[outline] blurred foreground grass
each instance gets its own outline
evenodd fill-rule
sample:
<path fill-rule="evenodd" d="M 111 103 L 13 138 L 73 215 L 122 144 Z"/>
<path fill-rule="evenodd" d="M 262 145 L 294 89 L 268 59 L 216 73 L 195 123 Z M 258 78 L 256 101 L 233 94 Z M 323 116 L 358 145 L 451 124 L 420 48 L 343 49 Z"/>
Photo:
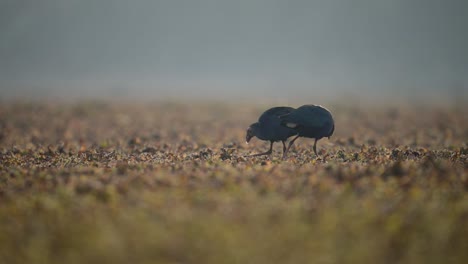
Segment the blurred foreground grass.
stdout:
<path fill-rule="evenodd" d="M 246 127 L 256 119 L 263 109 L 252 105 L 188 104 L 165 103 L 138 105 L 119 103 L 80 103 L 68 105 L 37 103 L 0 105 L 0 263 L 466 263 L 468 259 L 468 125 L 466 111 L 447 109 L 346 107 L 341 105 L 330 106 L 337 122 L 337 134 L 331 141 L 319 141 L 320 158 L 316 158 L 311 150 L 312 140 L 299 140 L 288 161 L 280 161 L 280 146 L 272 157 L 242 158 L 244 154 L 265 149 L 268 143 L 257 142 L 250 146 L 242 144 Z"/>

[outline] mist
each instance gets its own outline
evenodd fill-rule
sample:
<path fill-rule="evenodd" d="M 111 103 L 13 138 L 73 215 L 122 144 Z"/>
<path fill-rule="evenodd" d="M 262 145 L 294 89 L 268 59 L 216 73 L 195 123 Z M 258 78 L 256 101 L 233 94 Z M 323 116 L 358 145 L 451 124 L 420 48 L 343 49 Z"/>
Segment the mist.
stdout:
<path fill-rule="evenodd" d="M 231 1 L 209 0 L 132 1 L 116 0 L 53 0 L 33 1 L 1 0 L 0 5 L 0 98 L 87 97 L 123 97 L 150 98 L 183 97 L 206 98 L 294 98 L 319 96 L 326 97 L 382 97 L 432 99 L 436 98 L 466 100 L 468 87 L 468 35 L 466 30 L 468 23 L 468 5 L 466 1 L 406 0 L 345 0 L 299 1 L 247 0 Z"/>

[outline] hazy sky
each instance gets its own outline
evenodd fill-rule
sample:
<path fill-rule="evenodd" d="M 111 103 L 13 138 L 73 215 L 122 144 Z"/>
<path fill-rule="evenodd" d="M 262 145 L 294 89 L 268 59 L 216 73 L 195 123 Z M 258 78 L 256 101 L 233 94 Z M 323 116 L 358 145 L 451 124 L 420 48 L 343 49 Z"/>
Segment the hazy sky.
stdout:
<path fill-rule="evenodd" d="M 169 0 L 165 1 L 137 0 L 0 0 L 0 97 L 47 94 L 93 96 L 137 94 L 156 97 L 168 95 L 187 94 L 189 90 L 202 97 L 212 93 L 216 96 L 239 95 L 265 96 L 306 95 L 321 94 L 325 95 L 364 94 L 436 96 L 456 92 L 467 95 L 468 85 L 468 0 L 325 0 L 317 1 L 295 0 L 282 1 L 276 0 Z"/>

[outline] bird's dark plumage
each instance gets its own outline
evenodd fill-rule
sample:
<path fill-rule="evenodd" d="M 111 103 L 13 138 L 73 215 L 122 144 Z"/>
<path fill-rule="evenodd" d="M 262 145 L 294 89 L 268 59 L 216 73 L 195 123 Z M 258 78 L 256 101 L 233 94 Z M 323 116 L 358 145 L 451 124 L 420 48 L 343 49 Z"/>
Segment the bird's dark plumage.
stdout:
<path fill-rule="evenodd" d="M 317 155 L 316 146 L 317 141 L 324 137 L 329 137 L 333 135 L 335 126 L 333 118 L 330 112 L 326 109 L 320 106 L 312 105 L 304 105 L 287 114 L 280 116 L 281 124 L 284 127 L 291 128 L 296 131 L 297 135 L 290 143 L 283 156 L 284 159 L 291 146 L 298 137 L 314 138 L 315 140 L 313 149 L 315 154 Z"/>
<path fill-rule="evenodd" d="M 269 155 L 272 151 L 273 143 L 277 141 L 282 141 L 283 145 L 283 151 L 286 151 L 285 141 L 290 137 L 298 133 L 294 129 L 281 125 L 282 121 L 280 117 L 291 113 L 295 109 L 291 107 L 275 107 L 270 109 L 269 109 L 262 114 L 259 119 L 258 122 L 254 123 L 248 128 L 246 136 L 246 141 L 249 142 L 252 137 L 256 137 L 262 140 L 270 141 L 270 148 L 267 152 L 263 153 L 256 154 L 250 156 Z"/>

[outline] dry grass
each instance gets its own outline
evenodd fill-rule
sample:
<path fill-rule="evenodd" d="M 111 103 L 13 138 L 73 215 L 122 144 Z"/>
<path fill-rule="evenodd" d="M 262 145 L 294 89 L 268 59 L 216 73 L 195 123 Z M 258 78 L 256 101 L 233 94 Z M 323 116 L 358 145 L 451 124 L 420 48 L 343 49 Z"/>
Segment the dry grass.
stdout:
<path fill-rule="evenodd" d="M 314 141 L 299 138 L 287 161 L 280 161 L 280 143 L 272 157 L 242 158 L 245 154 L 266 150 L 268 143 L 256 141 L 248 146 L 243 143 L 245 129 L 267 106 L 216 104 L 148 103 L 142 104 L 89 102 L 76 104 L 10 103 L 0 105 L 0 263 L 447 263 L 467 263 L 468 254 L 468 118 L 466 109 L 447 109 L 426 107 L 376 107 L 329 105 L 336 119 L 336 135 L 329 141 L 323 138 L 318 145 L 321 158 L 315 158 L 311 147 Z"/>

